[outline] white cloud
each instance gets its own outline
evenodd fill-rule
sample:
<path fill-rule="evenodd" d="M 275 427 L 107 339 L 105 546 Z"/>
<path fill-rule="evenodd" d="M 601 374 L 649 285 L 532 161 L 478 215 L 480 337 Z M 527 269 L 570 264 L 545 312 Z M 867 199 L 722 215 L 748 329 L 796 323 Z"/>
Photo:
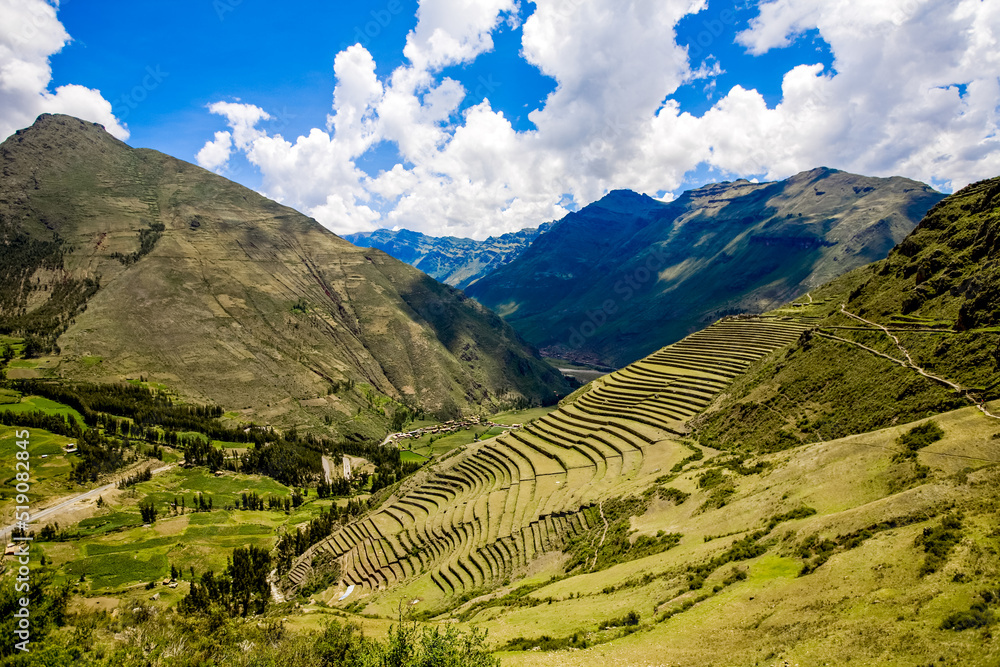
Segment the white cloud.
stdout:
<path fill-rule="evenodd" d="M 743 86 L 717 92 L 714 87 L 727 64 L 710 58 L 693 71 L 686 49 L 676 44 L 675 27 L 684 15 L 706 11 L 706 0 L 539 0 L 522 27 L 522 57 L 556 82 L 555 90 L 529 116 L 536 129 L 520 132 L 486 99 L 439 73 L 443 67 L 470 62 L 493 47 L 492 33 L 503 24 L 517 25 L 517 6 L 513 0 L 421 0 L 416 28 L 408 35 L 404 52 L 409 62 L 380 80 L 371 53 L 356 44 L 336 57 L 334 102 L 326 125 L 292 141 L 259 129 L 267 113 L 252 105 L 220 103 L 211 109 L 227 118 L 232 137 L 219 134 L 199 152 L 199 162 L 224 165 L 231 144 L 262 171 L 264 192 L 311 214 L 336 232 L 396 225 L 433 234 L 484 237 L 562 217 L 566 195 L 583 204 L 614 188 L 627 187 L 648 193 L 677 192 L 688 173 L 703 163 L 734 176 L 784 177 L 820 164 L 875 175 L 902 175 L 958 185 L 1000 173 L 1000 139 L 996 138 L 1000 103 L 1000 4 L 968 0 L 765 0 L 739 42 L 753 55 L 781 48 L 814 29 L 834 53 L 833 68 L 807 63 L 790 68 L 783 78 L 781 102 L 770 109 L 761 94 Z M 670 96 L 682 85 L 701 79 L 719 101 L 699 118 L 684 112 Z M 395 145 L 402 159 L 394 168 L 370 178 L 355 161 L 385 141 Z"/>
<path fill-rule="evenodd" d="M 478 55 L 493 49 L 492 33 L 499 24 L 505 20 L 505 15 L 515 11 L 517 4 L 514 0 L 421 0 L 417 13 L 418 23 L 415 29 L 408 35 L 404 53 L 415 69 L 433 71 L 452 64 L 470 62 Z"/>
<path fill-rule="evenodd" d="M 196 154 L 196 162 L 205 169 L 216 171 L 221 171 L 227 163 L 230 157 L 233 147 L 232 134 L 228 131 L 220 131 L 215 133 L 213 140 L 206 143 L 202 149 Z"/>
<path fill-rule="evenodd" d="M 71 39 L 56 15 L 56 6 L 41 0 L 0 0 L 0 141 L 16 130 L 31 125 L 40 113 L 64 113 L 104 125 L 109 132 L 120 139 L 128 138 L 129 132 L 113 113 L 111 103 L 104 99 L 99 91 L 74 84 L 59 86 L 53 91 L 48 90 L 52 75 L 49 58 L 63 48 Z"/>
<path fill-rule="evenodd" d="M 211 113 L 220 115 L 226 118 L 232 130 L 232 141 L 236 148 L 245 150 L 249 148 L 255 140 L 265 136 L 265 132 L 256 127 L 261 120 L 267 120 L 272 117 L 264 110 L 254 105 L 235 102 L 216 102 L 207 106 Z"/>
<path fill-rule="evenodd" d="M 739 38 L 754 54 L 782 46 L 806 30 L 817 29 L 834 54 L 833 73 L 821 73 L 821 67 L 804 65 L 794 68 L 784 77 L 782 102 L 769 110 L 756 92 L 735 89 L 704 118 L 705 135 L 712 137 L 713 165 L 743 174 L 750 156 L 769 177 L 783 177 L 821 163 L 873 175 L 901 174 L 927 181 L 937 179 L 959 187 L 971 181 L 1000 173 L 1000 144 L 996 137 L 998 126 L 1000 55 L 1000 6 L 976 0 L 889 0 L 861 5 L 857 0 L 775 0 L 762 4 L 759 16 Z M 968 86 L 962 97 L 957 84 Z"/>

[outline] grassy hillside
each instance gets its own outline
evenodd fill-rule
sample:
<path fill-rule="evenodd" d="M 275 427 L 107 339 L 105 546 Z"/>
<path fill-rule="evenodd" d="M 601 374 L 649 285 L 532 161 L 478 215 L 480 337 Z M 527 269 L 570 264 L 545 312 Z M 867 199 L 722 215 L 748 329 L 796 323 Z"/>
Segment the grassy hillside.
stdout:
<path fill-rule="evenodd" d="M 859 433 L 917 419 L 942 411 L 1000 397 L 1000 266 L 997 259 L 1000 200 L 1000 178 L 969 186 L 935 206 L 913 232 L 886 259 L 852 272 L 773 314 L 801 318 L 815 326 L 816 333 L 802 338 L 797 344 L 768 362 L 757 364 L 695 422 L 702 442 L 728 448 L 741 447 L 763 451 Z"/>
<path fill-rule="evenodd" d="M 765 454 L 750 449 L 725 453 L 682 437 L 686 424 L 730 377 L 742 383 L 747 367 L 774 365 L 810 327 L 802 322 L 767 320 L 727 321 L 599 380 L 552 412 L 506 436 L 460 450 L 409 480 L 376 511 L 308 550 L 291 571 L 290 580 L 308 576 L 310 562 L 327 553 L 342 563 L 342 582 L 319 594 L 306 610 L 325 614 L 327 607 L 393 619 L 400 599 L 410 601 L 411 613 L 431 623 L 457 622 L 488 628 L 505 664 L 619 664 L 730 665 L 799 663 L 924 665 L 938 661 L 991 665 L 1000 650 L 988 627 L 1000 606 L 998 548 L 996 444 L 1000 422 L 970 406 L 912 423 Z M 614 451 L 630 442 L 639 450 Z"/>
<path fill-rule="evenodd" d="M 622 190 L 562 219 L 518 258 L 470 287 L 469 294 L 500 314 L 548 355 L 621 367 L 730 313 L 762 313 L 857 267 L 882 258 L 913 229 L 925 212 L 943 196 L 927 186 L 904 178 L 869 178 L 827 169 L 816 169 L 780 182 L 759 184 L 743 181 L 715 184 L 685 193 L 668 204 Z"/>
<path fill-rule="evenodd" d="M 191 400 L 220 404 L 243 419 L 313 427 L 332 424 L 341 432 L 379 437 L 395 414 L 418 412 L 441 415 L 551 402 L 569 390 L 564 378 L 546 364 L 500 319 L 460 293 L 377 251 L 359 249 L 302 215 L 209 172 L 151 150 L 129 148 L 96 126 L 65 116 L 42 115 L 33 127 L 18 132 L 0 146 L 4 175 L 0 191 L 0 230 L 5 248 L 0 265 L 0 328 L 26 339 L 26 356 L 53 356 L 62 378 L 109 382 L 130 378 L 163 385 Z M 40 375 L 27 368 L 10 371 L 13 377 Z"/>

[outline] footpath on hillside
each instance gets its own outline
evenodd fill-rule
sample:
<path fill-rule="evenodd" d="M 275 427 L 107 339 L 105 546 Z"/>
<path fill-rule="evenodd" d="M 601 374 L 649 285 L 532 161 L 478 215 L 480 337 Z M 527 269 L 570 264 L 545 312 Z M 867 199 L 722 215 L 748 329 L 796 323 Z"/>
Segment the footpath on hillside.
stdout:
<path fill-rule="evenodd" d="M 991 413 L 987 408 L 984 400 L 972 394 L 970 390 L 958 383 L 928 372 L 914 361 L 908 350 L 903 346 L 899 338 L 883 325 L 866 319 L 846 309 L 846 304 L 841 303 L 840 312 L 844 315 L 867 326 L 869 330 L 880 331 L 890 338 L 906 360 L 899 359 L 888 354 L 876 350 L 860 343 L 825 332 L 819 332 L 822 336 L 858 347 L 868 352 L 889 360 L 899 365 L 913 370 L 927 378 L 942 384 L 950 388 L 961 395 L 988 417 L 1000 420 L 1000 416 Z"/>

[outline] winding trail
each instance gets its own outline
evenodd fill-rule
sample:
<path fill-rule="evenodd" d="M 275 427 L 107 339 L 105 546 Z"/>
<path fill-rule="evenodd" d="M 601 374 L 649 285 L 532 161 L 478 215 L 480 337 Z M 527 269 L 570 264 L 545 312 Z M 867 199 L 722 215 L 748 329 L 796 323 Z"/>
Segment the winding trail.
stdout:
<path fill-rule="evenodd" d="M 889 355 L 877 351 L 862 344 L 835 336 L 831 334 L 822 334 L 827 337 L 853 344 L 875 354 L 893 361 L 905 367 L 909 368 L 930 379 L 943 384 L 960 393 L 986 416 L 996 419 L 1000 419 L 1000 417 L 989 412 L 984 401 L 978 400 L 966 389 L 957 383 L 929 373 L 915 363 L 908 351 L 901 343 L 898 337 L 883 325 L 868 320 L 846 310 L 846 304 L 842 303 L 839 312 L 853 319 L 880 330 L 891 339 L 906 359 L 905 363 Z"/>
<path fill-rule="evenodd" d="M 277 570 L 275 567 L 269 574 L 267 578 L 270 588 L 272 598 L 276 604 L 281 604 L 287 600 L 276 583 L 278 579 Z"/>
<path fill-rule="evenodd" d="M 608 522 L 603 512 L 603 502 L 599 502 L 599 512 L 603 522 L 604 522 L 604 530 L 600 542 L 595 550 L 595 555 L 590 570 L 592 571 L 596 565 L 596 563 L 599 553 L 600 548 L 603 546 L 609 526 Z"/>

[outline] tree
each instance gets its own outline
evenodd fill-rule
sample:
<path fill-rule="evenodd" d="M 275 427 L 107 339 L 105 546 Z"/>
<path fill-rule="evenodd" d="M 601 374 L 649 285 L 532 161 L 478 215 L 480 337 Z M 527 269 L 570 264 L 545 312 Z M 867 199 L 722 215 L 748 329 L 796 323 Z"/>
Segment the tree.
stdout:
<path fill-rule="evenodd" d="M 158 512 L 152 499 L 148 497 L 139 503 L 139 510 L 144 523 L 154 523 L 157 517 Z"/>
<path fill-rule="evenodd" d="M 371 663 L 367 658 L 371 650 L 370 644 L 364 637 L 360 627 L 356 624 L 350 623 L 343 625 L 336 621 L 331 621 L 327 625 L 315 643 L 314 648 L 318 658 L 320 667 L 364 667 Z"/>

